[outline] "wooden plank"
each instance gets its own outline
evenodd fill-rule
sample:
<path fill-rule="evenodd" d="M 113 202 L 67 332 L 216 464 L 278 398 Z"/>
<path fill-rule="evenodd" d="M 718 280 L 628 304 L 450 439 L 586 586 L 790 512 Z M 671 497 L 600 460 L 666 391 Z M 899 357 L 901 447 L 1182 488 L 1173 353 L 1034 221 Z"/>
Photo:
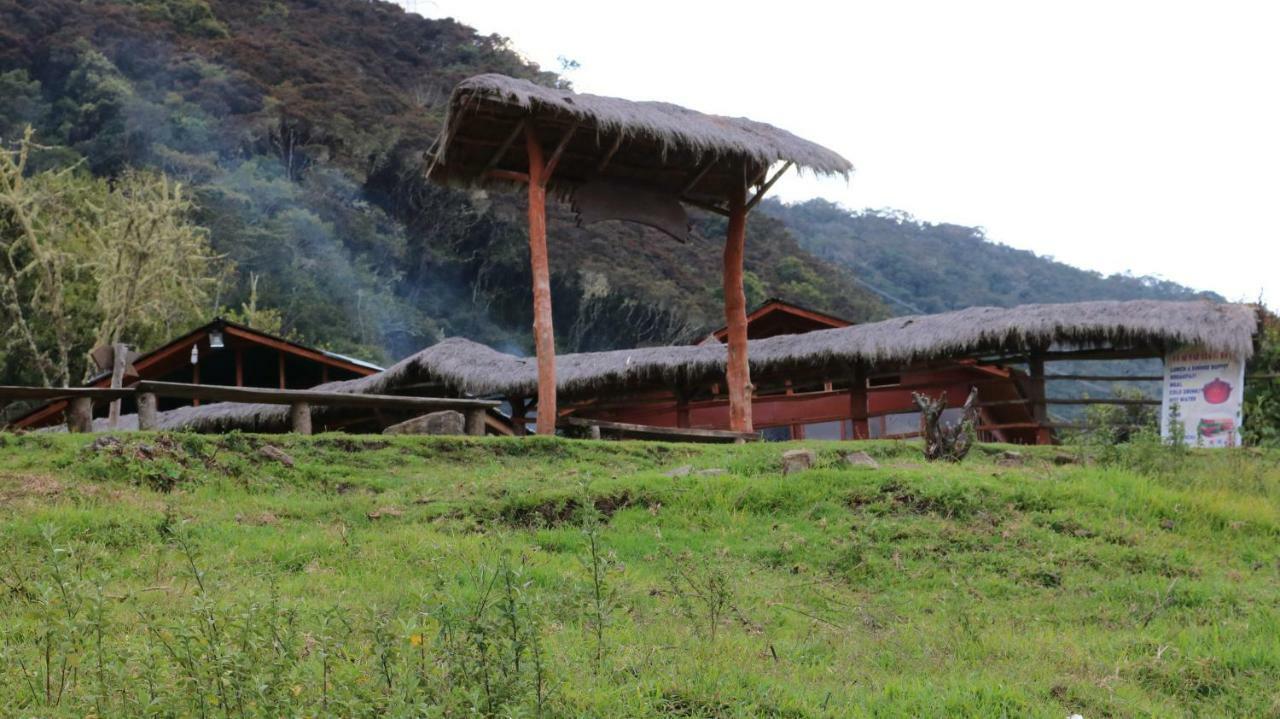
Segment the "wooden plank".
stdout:
<path fill-rule="evenodd" d="M 520 135 L 523 131 L 526 120 L 522 119 L 516 123 L 511 131 L 488 161 L 483 169 L 481 174 L 487 174 L 496 168 L 501 159 Z"/>
<path fill-rule="evenodd" d="M 528 174 L 515 171 L 503 170 L 491 170 L 486 173 L 486 177 L 493 179 L 516 182 L 522 184 L 529 183 L 530 179 Z"/>
<path fill-rule="evenodd" d="M 193 385 L 180 383 L 141 381 L 135 387 L 138 392 L 149 392 L 158 396 L 191 399 L 197 398 L 212 401 L 290 405 L 296 402 L 305 402 L 315 406 L 335 406 L 439 410 L 450 409 L 461 410 L 496 407 L 500 404 L 496 401 L 471 399 L 414 397 L 387 395 L 345 393 L 311 390 L 279 390 L 267 388 L 239 387 L 216 385 Z"/>
<path fill-rule="evenodd" d="M 567 129 L 550 157 L 546 162 L 541 174 L 541 180 L 544 185 L 550 180 L 568 144 L 577 131 L 579 124 L 575 123 Z"/>
<path fill-rule="evenodd" d="M 596 427 L 603 431 L 638 438 L 661 439 L 674 441 L 713 442 L 759 441 L 760 437 L 759 433 L 691 428 L 677 428 L 616 422 L 574 417 L 564 417 L 562 423 L 570 426 L 588 428 Z"/>
<path fill-rule="evenodd" d="M 622 133 L 618 133 L 617 137 L 612 145 L 598 164 L 596 169 L 598 173 L 602 173 L 608 166 L 612 159 L 619 149 L 623 139 Z"/>

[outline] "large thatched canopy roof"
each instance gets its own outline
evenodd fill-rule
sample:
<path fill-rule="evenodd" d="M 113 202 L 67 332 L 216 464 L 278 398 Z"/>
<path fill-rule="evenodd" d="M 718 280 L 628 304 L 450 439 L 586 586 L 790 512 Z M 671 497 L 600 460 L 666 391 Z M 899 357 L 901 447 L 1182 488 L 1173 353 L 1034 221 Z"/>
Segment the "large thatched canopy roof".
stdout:
<path fill-rule="evenodd" d="M 501 75 L 485 74 L 462 81 L 452 93 L 443 132 L 432 158 L 431 176 L 442 181 L 484 185 L 491 169 L 527 173 L 528 162 L 521 134 L 523 123 L 532 122 L 541 143 L 551 153 L 571 127 L 577 128 L 562 155 L 550 184 L 573 185 L 596 179 L 632 184 L 708 203 L 722 201 L 733 184 L 756 183 L 774 163 L 790 162 L 802 170 L 847 176 L 852 170 L 851 163 L 833 151 L 765 123 L 701 113 L 669 103 L 631 101 L 552 88 Z"/>
<path fill-rule="evenodd" d="M 1138 348 L 1158 353 L 1188 344 L 1250 358 L 1258 318 L 1254 306 L 1196 301 L 1101 301 L 1077 303 L 1029 305 L 1012 308 L 978 307 L 940 314 L 899 317 L 875 323 L 755 340 L 749 344 L 752 374 L 782 369 L 842 369 L 860 363 L 873 367 L 987 354 L 1022 353 L 1031 351 L 1104 348 L 1123 350 Z M 329 391 L 392 394 L 402 387 L 425 382 L 439 382 L 455 393 L 483 396 L 531 396 L 536 393 L 537 375 L 536 359 L 514 356 L 462 338 L 450 338 L 418 352 L 382 372 L 357 379 L 329 383 L 316 388 Z M 727 351 L 724 344 L 658 347 L 560 355 L 558 359 L 557 389 L 568 398 L 677 382 L 712 382 L 722 380 Z M 216 404 L 161 413 L 160 428 L 220 431 L 234 429 L 265 431 L 288 428 L 288 408 L 280 406 Z"/>

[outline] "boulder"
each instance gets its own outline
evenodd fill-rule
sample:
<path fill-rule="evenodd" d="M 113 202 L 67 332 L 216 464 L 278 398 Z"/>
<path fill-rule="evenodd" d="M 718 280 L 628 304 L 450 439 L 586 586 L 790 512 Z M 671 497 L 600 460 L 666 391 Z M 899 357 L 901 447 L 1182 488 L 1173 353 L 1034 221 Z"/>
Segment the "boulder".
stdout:
<path fill-rule="evenodd" d="M 462 413 L 452 410 L 443 410 L 422 415 L 390 426 L 383 430 L 383 434 L 396 435 L 460 435 L 465 434 L 465 421 Z"/>
<path fill-rule="evenodd" d="M 665 477 L 674 478 L 685 477 L 692 473 L 693 469 L 692 465 L 682 465 L 664 473 Z"/>
<path fill-rule="evenodd" d="M 807 449 L 795 449 L 784 451 L 782 455 L 782 474 L 789 474 L 804 471 L 812 468 L 816 463 L 816 454 L 813 450 Z"/>
<path fill-rule="evenodd" d="M 270 444 L 262 446 L 259 450 L 259 454 L 266 459 L 277 462 L 285 467 L 290 468 L 294 466 L 294 461 L 292 457 L 282 450 Z"/>
<path fill-rule="evenodd" d="M 863 467 L 871 469 L 878 469 L 879 465 L 877 461 L 864 451 L 855 451 L 847 453 L 842 456 L 842 460 L 846 465 L 856 467 Z"/>

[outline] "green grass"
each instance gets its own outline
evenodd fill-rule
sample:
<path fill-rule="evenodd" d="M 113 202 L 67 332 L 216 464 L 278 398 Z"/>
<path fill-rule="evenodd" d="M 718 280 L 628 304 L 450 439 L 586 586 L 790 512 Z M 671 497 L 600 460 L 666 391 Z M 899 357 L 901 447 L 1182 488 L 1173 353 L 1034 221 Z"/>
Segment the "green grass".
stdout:
<path fill-rule="evenodd" d="M 819 450 L 817 469 L 781 476 L 778 445 L 702 446 L 524 439 L 133 435 L 114 445 L 82 436 L 0 435 L 0 710 L 4 716 L 686 716 L 690 717 L 1001 716 L 1280 716 L 1280 454 L 1246 450 L 1176 453 L 1149 447 L 1114 453 L 1107 464 L 1055 464 L 1060 449 L 1024 449 L 1021 461 L 1000 460 L 1001 447 L 982 446 L 963 465 L 926 465 L 911 443 L 858 443 L 882 463 L 879 469 L 844 467 L 838 459 L 849 443 L 797 443 Z M 269 442 L 296 460 L 291 469 L 260 454 Z"/>

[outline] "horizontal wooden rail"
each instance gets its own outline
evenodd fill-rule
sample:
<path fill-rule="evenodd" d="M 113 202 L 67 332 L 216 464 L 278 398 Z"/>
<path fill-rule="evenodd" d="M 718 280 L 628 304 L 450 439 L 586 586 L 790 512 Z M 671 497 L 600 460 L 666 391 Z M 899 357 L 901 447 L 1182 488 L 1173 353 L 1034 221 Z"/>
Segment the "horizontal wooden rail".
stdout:
<path fill-rule="evenodd" d="M 1155 399 L 1109 398 L 1064 398 L 1060 399 L 1050 398 L 1045 400 L 1045 404 L 1058 405 L 1110 405 L 1133 406 L 1158 406 L 1162 404 L 1161 400 Z"/>
<path fill-rule="evenodd" d="M 431 409 L 486 409 L 500 406 L 500 402 L 489 400 L 419 397 L 392 395 L 346 393 L 309 390 L 292 390 L 214 385 L 198 385 L 166 382 L 140 381 L 133 388 L 139 393 L 149 393 L 164 397 L 218 401 L 289 405 L 302 401 L 314 406 L 337 406 L 379 408 Z"/>
<path fill-rule="evenodd" d="M 561 423 L 568 426 L 584 428 L 590 431 L 593 438 L 599 438 L 601 432 L 615 433 L 623 437 L 690 442 L 718 442 L 722 443 L 756 441 L 760 439 L 759 433 L 752 433 L 694 428 L 682 428 L 635 424 L 574 417 L 561 418 Z"/>
<path fill-rule="evenodd" d="M 80 398 L 111 400 L 132 396 L 135 391 L 131 388 L 58 388 L 15 386 L 0 386 L 0 401 L 25 399 L 44 400 L 52 400 Z"/>

